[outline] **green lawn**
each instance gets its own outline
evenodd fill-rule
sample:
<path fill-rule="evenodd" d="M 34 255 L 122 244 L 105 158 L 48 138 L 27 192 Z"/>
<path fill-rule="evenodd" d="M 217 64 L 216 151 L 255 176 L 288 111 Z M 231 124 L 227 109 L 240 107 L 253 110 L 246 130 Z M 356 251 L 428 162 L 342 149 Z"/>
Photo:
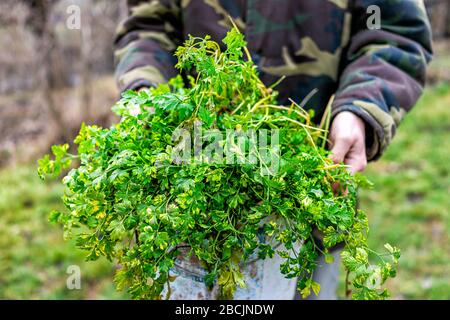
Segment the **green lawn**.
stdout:
<path fill-rule="evenodd" d="M 361 206 L 369 215 L 371 228 L 370 241 L 372 246 L 381 249 L 384 243 L 388 242 L 401 248 L 402 254 L 398 277 L 388 283 L 394 298 L 407 299 L 450 299 L 450 196 L 449 173 L 450 85 L 442 85 L 428 90 L 418 105 L 406 119 L 399 129 L 396 138 L 382 160 L 369 165 L 367 175 L 375 185 L 373 189 L 361 191 Z M 35 165 L 4 168 L 0 173 L 0 298 L 18 299 L 29 298 L 33 299 L 126 298 L 126 294 L 115 291 L 111 278 L 115 268 L 105 260 L 87 263 L 83 262 L 84 253 L 76 249 L 71 241 L 64 242 L 62 238 L 62 228 L 47 223 L 48 212 L 60 206 L 61 186 L 52 182 L 42 183 L 37 177 Z M 70 290 L 66 288 L 67 268 L 71 265 L 79 265 L 81 270 L 81 290 Z"/>
<path fill-rule="evenodd" d="M 75 248 L 73 241 L 63 242 L 62 227 L 48 224 L 47 218 L 50 211 L 61 206 L 60 196 L 63 190 L 59 184 L 51 183 L 43 183 L 37 176 L 35 166 L 21 167 L 3 169 L 0 174 L 0 299 L 78 299 L 82 298 L 91 299 L 122 298 L 126 296 L 116 291 L 112 282 L 113 266 L 104 259 L 88 263 L 84 262 L 84 252 Z M 66 286 L 67 268 L 71 265 L 79 265 L 81 272 L 81 290 L 68 290 Z"/>
<path fill-rule="evenodd" d="M 399 128 L 393 142 L 381 160 L 370 164 L 366 173 L 375 186 L 372 190 L 361 191 L 361 208 L 367 212 L 371 229 L 370 245 L 381 250 L 384 243 L 388 242 L 401 248 L 402 252 L 398 276 L 389 282 L 387 286 L 391 289 L 393 298 L 406 299 L 450 299 L 450 186 L 449 182 L 450 158 L 450 85 L 441 85 L 426 91 L 420 102 L 406 118 Z"/>

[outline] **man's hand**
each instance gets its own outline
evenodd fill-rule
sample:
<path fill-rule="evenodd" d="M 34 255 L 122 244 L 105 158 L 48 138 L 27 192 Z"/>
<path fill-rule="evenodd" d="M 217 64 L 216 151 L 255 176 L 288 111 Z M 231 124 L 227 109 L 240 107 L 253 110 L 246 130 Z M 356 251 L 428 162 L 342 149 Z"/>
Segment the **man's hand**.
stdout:
<path fill-rule="evenodd" d="M 344 111 L 336 115 L 331 125 L 330 134 L 330 145 L 332 153 L 333 153 L 331 157 L 335 163 L 343 163 L 349 166 L 349 171 L 352 173 L 365 171 L 367 163 L 365 140 L 365 124 L 363 120 L 352 112 Z"/>

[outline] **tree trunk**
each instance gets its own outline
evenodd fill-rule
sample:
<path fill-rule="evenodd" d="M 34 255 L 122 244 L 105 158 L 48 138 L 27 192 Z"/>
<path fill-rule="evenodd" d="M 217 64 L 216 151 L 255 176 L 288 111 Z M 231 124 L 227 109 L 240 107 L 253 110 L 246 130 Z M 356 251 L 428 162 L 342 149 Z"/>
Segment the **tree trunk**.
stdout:
<path fill-rule="evenodd" d="M 93 121 L 92 117 L 91 106 L 92 94 L 91 90 L 92 86 L 91 75 L 91 67 L 90 58 L 92 47 L 92 30 L 91 25 L 92 21 L 90 11 L 85 9 L 83 22 L 81 30 L 81 73 L 81 84 L 82 96 L 81 100 L 82 106 L 80 109 L 83 113 L 83 117 L 88 124 Z"/>
<path fill-rule="evenodd" d="M 432 28 L 433 32 L 434 39 L 439 39 L 448 36 L 450 31 L 450 11 L 449 0 L 426 0 L 426 5 Z"/>
<path fill-rule="evenodd" d="M 53 3 L 49 0 L 33 0 L 29 2 L 32 13 L 32 16 L 29 24 L 33 33 L 39 38 L 37 52 L 40 56 L 38 61 L 41 61 L 42 70 L 41 75 L 42 78 L 41 87 L 46 104 L 48 110 L 52 119 L 56 125 L 60 135 L 66 142 L 70 142 L 71 137 L 68 129 L 61 114 L 58 110 L 53 95 L 53 91 L 55 87 L 55 80 L 52 71 L 52 55 L 53 51 L 56 47 L 56 41 L 54 33 L 49 20 L 50 15 Z"/>

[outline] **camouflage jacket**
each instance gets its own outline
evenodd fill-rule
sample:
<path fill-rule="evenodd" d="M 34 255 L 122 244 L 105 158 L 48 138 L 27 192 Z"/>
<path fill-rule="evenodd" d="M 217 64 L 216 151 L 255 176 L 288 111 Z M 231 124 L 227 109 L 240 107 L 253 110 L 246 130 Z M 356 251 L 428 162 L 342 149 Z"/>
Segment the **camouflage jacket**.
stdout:
<path fill-rule="evenodd" d="M 280 92 L 279 103 L 285 103 L 289 97 L 299 102 L 315 89 L 319 91 L 308 101 L 308 106 L 315 109 L 316 117 L 320 118 L 332 94 L 336 93 L 332 115 L 345 110 L 353 112 L 365 120 L 367 131 L 367 154 L 369 160 L 378 158 L 388 145 L 405 113 L 411 109 L 421 94 L 425 80 L 426 66 L 431 57 L 431 32 L 423 1 L 419 0 L 150 0 L 145 1 L 128 0 L 129 14 L 126 20 L 119 26 L 115 42 L 116 76 L 120 89 L 135 89 L 160 83 L 175 75 L 173 51 L 190 34 L 197 36 L 211 35 L 214 40 L 219 41 L 224 37 L 231 24 L 227 16 L 231 16 L 246 37 L 252 57 L 259 67 L 261 79 L 267 84 L 272 84 L 282 76 L 287 76 L 276 89 Z M 377 5 L 380 10 L 380 29 L 369 29 L 367 23 L 372 14 L 367 12 L 370 5 Z"/>

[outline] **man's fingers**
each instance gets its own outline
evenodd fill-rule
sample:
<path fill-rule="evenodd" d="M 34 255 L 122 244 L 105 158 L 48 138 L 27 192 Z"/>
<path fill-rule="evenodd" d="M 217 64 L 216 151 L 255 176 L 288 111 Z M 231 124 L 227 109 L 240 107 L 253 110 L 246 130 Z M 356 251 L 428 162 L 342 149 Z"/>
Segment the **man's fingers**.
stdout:
<path fill-rule="evenodd" d="M 332 159 L 334 163 L 339 163 L 344 162 L 346 154 L 347 154 L 350 149 L 352 144 L 349 140 L 350 139 L 342 138 L 338 138 L 334 143 L 331 150 L 332 153 L 331 158 Z"/>
<path fill-rule="evenodd" d="M 365 143 L 365 124 L 363 120 L 353 113 L 345 111 L 337 114 L 332 123 L 330 131 L 330 143 L 331 153 L 330 157 L 334 163 L 343 163 L 348 166 L 348 170 L 353 174 L 357 172 L 362 172 L 366 167 L 367 163 Z"/>
<path fill-rule="evenodd" d="M 350 173 L 354 174 L 357 172 L 363 172 L 365 169 L 367 165 L 367 160 L 365 156 L 365 154 L 361 155 L 363 156 L 353 157 L 352 157 L 345 159 L 344 158 L 344 163 L 350 167 L 348 169 Z"/>

